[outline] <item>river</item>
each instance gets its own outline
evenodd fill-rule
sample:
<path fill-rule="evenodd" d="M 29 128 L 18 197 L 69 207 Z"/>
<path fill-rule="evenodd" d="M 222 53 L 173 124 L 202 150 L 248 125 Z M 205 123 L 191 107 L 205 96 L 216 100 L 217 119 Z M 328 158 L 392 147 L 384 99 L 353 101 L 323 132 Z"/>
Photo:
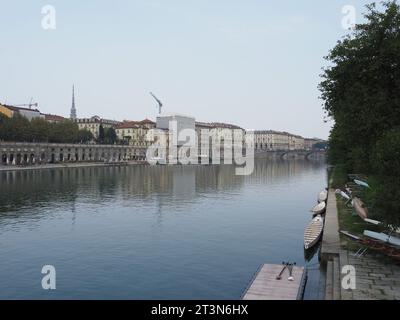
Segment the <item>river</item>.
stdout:
<path fill-rule="evenodd" d="M 278 263 L 291 260 L 310 269 L 304 299 L 318 299 L 323 297 L 324 274 L 319 269 L 317 254 L 313 257 L 304 256 L 303 243 L 304 228 L 311 219 L 310 209 L 316 204 L 317 195 L 326 185 L 326 164 L 321 161 L 291 160 L 266 160 L 258 159 L 252 176 L 236 176 L 234 167 L 229 165 L 213 166 L 148 166 L 98 167 L 0 172 L 0 299 L 239 299 L 254 274 L 262 263 Z M 56 270 L 56 290 L 43 290 L 41 284 L 43 275 L 41 271 L 44 265 L 53 265 Z"/>

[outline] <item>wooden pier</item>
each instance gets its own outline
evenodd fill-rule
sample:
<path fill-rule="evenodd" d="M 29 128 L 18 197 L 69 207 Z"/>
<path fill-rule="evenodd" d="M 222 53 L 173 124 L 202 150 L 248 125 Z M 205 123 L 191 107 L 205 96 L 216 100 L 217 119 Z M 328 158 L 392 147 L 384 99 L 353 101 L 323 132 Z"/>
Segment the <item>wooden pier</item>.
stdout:
<path fill-rule="evenodd" d="M 288 280 L 289 272 L 287 267 L 280 280 L 275 279 L 282 269 L 284 265 L 263 264 L 255 276 L 249 287 L 243 295 L 242 300 L 302 300 L 307 277 L 307 273 L 304 267 L 297 266 L 293 266 L 293 270 L 292 274 L 294 278 L 293 282 Z"/>

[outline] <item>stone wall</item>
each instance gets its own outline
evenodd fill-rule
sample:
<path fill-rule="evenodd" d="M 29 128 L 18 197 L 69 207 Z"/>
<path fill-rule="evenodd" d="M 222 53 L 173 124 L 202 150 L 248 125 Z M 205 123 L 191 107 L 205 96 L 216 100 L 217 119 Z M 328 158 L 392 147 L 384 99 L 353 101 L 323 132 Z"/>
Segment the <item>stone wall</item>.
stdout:
<path fill-rule="evenodd" d="M 113 145 L 72 144 L 31 143 L 24 143 L 0 142 L 0 166 L 25 165 L 31 165 L 68 162 L 116 162 L 134 160 L 146 160 L 146 148 L 140 147 Z"/>

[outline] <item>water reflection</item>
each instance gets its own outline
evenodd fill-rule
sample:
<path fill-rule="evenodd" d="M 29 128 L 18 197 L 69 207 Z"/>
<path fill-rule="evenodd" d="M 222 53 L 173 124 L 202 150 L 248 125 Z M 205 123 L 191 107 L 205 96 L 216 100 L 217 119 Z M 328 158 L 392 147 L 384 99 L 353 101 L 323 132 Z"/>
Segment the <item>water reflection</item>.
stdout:
<path fill-rule="evenodd" d="M 60 298 L 199 299 L 238 299 L 260 264 L 266 262 L 296 261 L 300 265 L 317 263 L 317 254 L 304 256 L 302 241 L 304 228 L 310 219 L 309 209 L 316 200 L 317 192 L 326 185 L 325 163 L 300 160 L 277 161 L 261 160 L 256 161 L 253 174 L 249 176 L 236 176 L 234 166 L 146 166 L 77 168 L 35 171 L 0 172 L 0 259 L 5 262 L 0 265 L 0 298 L 49 298 L 48 294 L 36 286 L 40 264 L 51 262 L 59 267 L 61 285 L 53 297 Z M 311 290 L 307 297 L 313 297 Z"/>
<path fill-rule="evenodd" d="M 235 167 L 230 165 L 212 166 L 154 166 L 116 167 L 66 168 L 65 169 L 5 172 L 0 172 L 0 212 L 8 212 L 23 207 L 39 207 L 56 201 L 57 205 L 69 205 L 79 200 L 80 195 L 90 193 L 90 200 L 95 202 L 113 199 L 119 194 L 123 200 L 129 200 L 133 197 L 147 198 L 157 195 L 161 203 L 164 199 L 164 195 L 169 195 L 168 201 L 183 201 L 196 198 L 198 193 L 221 192 L 244 188 L 245 183 L 274 184 L 289 181 L 291 177 L 305 175 L 309 172 L 317 170 L 325 166 L 323 162 L 294 161 L 268 161 L 257 161 L 253 174 L 249 176 L 235 176 Z"/>
<path fill-rule="evenodd" d="M 312 261 L 316 256 L 319 260 L 320 249 L 321 245 L 321 242 L 319 242 L 318 245 L 316 245 L 307 250 L 304 250 L 304 260 L 308 263 Z"/>
<path fill-rule="evenodd" d="M 296 160 L 287 161 L 277 160 L 263 160 L 259 159 L 256 163 L 253 173 L 248 176 L 239 176 L 235 174 L 235 167 L 230 165 L 210 166 L 146 166 L 69 168 L 53 170 L 20 171 L 10 172 L 0 172 L 0 224 L 6 224 L 10 222 L 14 225 L 19 221 L 17 217 L 22 215 L 26 219 L 39 219 L 45 215 L 51 215 L 62 210 L 72 212 L 72 222 L 76 223 L 76 207 L 79 203 L 109 206 L 115 203 L 128 207 L 136 207 L 147 200 L 155 202 L 157 209 L 157 215 L 161 216 L 165 208 L 177 211 L 184 208 L 188 205 L 194 205 L 204 198 L 228 199 L 241 192 L 245 185 L 255 186 L 259 185 L 268 186 L 287 184 L 295 177 L 300 177 L 325 167 L 324 162 Z"/>

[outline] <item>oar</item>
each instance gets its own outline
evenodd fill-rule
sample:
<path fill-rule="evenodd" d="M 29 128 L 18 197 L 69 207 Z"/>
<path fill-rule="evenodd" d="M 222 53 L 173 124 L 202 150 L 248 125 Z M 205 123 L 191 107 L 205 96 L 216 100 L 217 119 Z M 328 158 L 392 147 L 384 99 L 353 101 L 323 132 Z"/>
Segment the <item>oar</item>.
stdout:
<path fill-rule="evenodd" d="M 295 263 L 291 263 L 293 264 L 290 264 L 288 268 L 289 270 L 289 274 L 288 281 L 294 281 L 294 277 L 292 276 L 293 266 L 297 264 Z"/>
<path fill-rule="evenodd" d="M 280 280 L 282 279 L 282 275 L 284 271 L 288 265 L 288 263 L 286 262 L 282 262 L 283 267 L 279 274 L 276 276 L 276 280 Z"/>

